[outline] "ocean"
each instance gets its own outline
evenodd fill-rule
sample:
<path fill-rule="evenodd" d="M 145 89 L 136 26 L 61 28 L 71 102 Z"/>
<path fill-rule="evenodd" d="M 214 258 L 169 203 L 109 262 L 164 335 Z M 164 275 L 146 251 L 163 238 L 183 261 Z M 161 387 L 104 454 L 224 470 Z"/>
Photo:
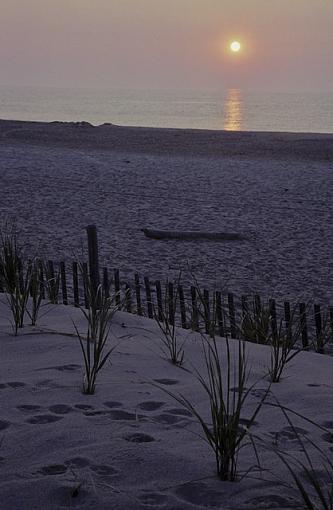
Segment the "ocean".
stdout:
<path fill-rule="evenodd" d="M 199 91 L 176 92 L 166 91 L 138 91 L 79 89 L 41 88 L 15 87 L 17 88 L 0 87 L 0 119 L 52 121 L 87 121 L 94 125 L 109 123 L 130 126 L 136 126 L 251 131 L 277 131 L 300 132 L 333 133 L 333 93 L 278 93 L 250 92 L 239 89 L 231 89 L 217 92 Z"/>

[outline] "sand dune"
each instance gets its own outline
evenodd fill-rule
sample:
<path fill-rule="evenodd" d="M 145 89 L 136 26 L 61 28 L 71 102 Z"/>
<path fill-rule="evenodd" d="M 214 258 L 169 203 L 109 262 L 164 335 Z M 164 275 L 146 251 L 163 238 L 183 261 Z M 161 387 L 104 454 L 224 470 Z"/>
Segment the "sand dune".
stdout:
<path fill-rule="evenodd" d="M 242 449 L 239 461 L 240 471 L 251 468 L 249 475 L 239 483 L 221 482 L 215 477 L 215 461 L 208 445 L 198 437 L 200 429 L 195 419 L 162 389 L 185 395 L 193 401 L 208 420 L 209 409 L 203 390 L 191 372 L 192 365 L 204 373 L 200 341 L 196 334 L 178 331 L 186 340 L 184 369 L 172 366 L 164 357 L 157 327 L 152 321 L 119 312 L 113 320 L 110 343 L 118 345 L 110 361 L 100 375 L 95 396 L 82 395 L 82 357 L 72 323 L 73 319 L 81 332 L 86 331 L 82 313 L 73 307 L 49 306 L 38 327 L 25 326 L 18 337 L 11 336 L 8 308 L 0 304 L 0 320 L 1 379 L 0 384 L 1 415 L 0 486 L 1 506 L 2 510 L 59 509 L 63 508 L 98 509 L 199 509 L 210 508 L 234 510 L 300 508 L 297 493 L 279 485 L 279 481 L 290 481 L 290 477 L 270 451 L 274 445 L 292 454 L 299 454 L 298 441 L 280 411 L 265 405 L 256 419 L 253 431 L 266 444 L 267 449 L 259 448 L 262 465 L 265 469 L 262 480 L 254 467 L 256 460 L 251 448 Z M 296 426 L 326 451 L 332 444 L 332 357 L 303 353 L 297 356 L 280 383 L 273 386 L 271 390 L 284 406 L 290 407 L 326 427 L 326 433 L 301 420 L 292 418 Z M 267 381 L 263 378 L 269 357 L 268 348 L 249 344 L 248 351 L 251 374 L 248 384 L 259 380 L 244 411 L 244 418 L 248 417 L 267 387 Z M 314 462 L 317 455 L 310 449 Z M 223 352 L 223 339 L 219 342 Z"/>

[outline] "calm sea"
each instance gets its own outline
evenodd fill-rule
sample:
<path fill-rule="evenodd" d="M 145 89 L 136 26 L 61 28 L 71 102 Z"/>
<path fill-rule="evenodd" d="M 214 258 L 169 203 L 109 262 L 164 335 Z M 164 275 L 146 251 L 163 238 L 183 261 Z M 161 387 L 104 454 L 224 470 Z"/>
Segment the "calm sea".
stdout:
<path fill-rule="evenodd" d="M 333 133 L 333 93 L 320 94 L 310 93 L 303 94 L 295 93 L 256 93 L 235 89 L 218 92 L 161 92 L 79 89 L 39 88 L 16 88 L 0 87 L 0 118 L 5 119 L 51 121 L 55 120 L 66 121 L 77 121 L 84 120 L 96 125 L 108 122 L 120 125 L 186 128 L 269 131 L 314 132 Z"/>

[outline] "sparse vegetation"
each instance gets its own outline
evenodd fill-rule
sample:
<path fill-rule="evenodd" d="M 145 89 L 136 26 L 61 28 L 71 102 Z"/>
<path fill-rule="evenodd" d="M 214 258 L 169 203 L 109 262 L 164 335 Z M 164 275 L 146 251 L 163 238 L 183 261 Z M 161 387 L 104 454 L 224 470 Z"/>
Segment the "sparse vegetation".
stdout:
<path fill-rule="evenodd" d="M 237 479 L 238 471 L 238 459 L 240 450 L 246 439 L 250 437 L 250 429 L 269 391 L 269 387 L 246 422 L 246 426 L 243 425 L 243 417 L 244 405 L 253 387 L 247 388 L 246 385 L 249 374 L 246 361 L 246 349 L 244 341 L 236 341 L 236 353 L 232 353 L 231 343 L 228 337 L 218 342 L 215 336 L 216 316 L 214 315 L 210 320 L 210 337 L 201 334 L 202 346 L 206 375 L 195 369 L 193 373 L 200 384 L 206 395 L 210 418 L 210 422 L 188 398 L 181 394 L 175 394 L 167 390 L 163 389 L 194 416 L 200 425 L 203 433 L 203 438 L 213 450 L 216 464 L 216 471 L 219 478 L 226 481 L 233 481 Z M 222 358 L 226 360 L 223 368 Z M 197 296 L 202 296 L 200 289 Z"/>
<path fill-rule="evenodd" d="M 22 248 L 19 243 L 17 233 L 14 226 L 10 226 L 6 225 L 5 229 L 0 231 L 0 277 L 12 315 L 12 321 L 14 334 L 18 335 L 18 329 L 23 327 L 28 298 L 29 298 L 30 280 L 29 270 L 24 272 L 22 260 Z"/>
<path fill-rule="evenodd" d="M 100 284 L 96 289 L 88 275 L 85 275 L 85 290 L 87 299 L 88 309 L 82 308 L 81 309 L 87 321 L 87 328 L 86 339 L 79 333 L 78 328 L 74 325 L 80 344 L 84 360 L 85 375 L 83 385 L 83 392 L 87 394 L 93 394 L 95 391 L 96 381 L 98 374 L 110 357 L 115 347 L 107 348 L 107 344 L 111 325 L 111 320 L 119 307 L 115 304 L 115 297 L 109 297 Z"/>
<path fill-rule="evenodd" d="M 154 307 L 154 318 L 162 334 L 161 338 L 164 352 L 173 364 L 180 366 L 183 364 L 184 358 L 184 340 L 180 341 L 178 335 L 175 323 L 175 313 L 178 301 L 178 284 L 175 292 L 172 296 L 169 291 L 165 293 L 165 299 L 162 306 Z M 179 284 L 180 279 L 179 277 L 178 282 Z"/>

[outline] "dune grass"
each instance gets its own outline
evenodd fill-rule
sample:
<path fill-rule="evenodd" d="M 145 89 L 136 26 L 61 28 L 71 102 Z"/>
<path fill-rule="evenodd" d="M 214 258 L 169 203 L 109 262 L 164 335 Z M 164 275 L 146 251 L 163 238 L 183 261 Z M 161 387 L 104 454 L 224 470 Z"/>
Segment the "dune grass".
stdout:
<path fill-rule="evenodd" d="M 230 339 L 220 340 L 202 337 L 203 353 L 206 371 L 205 375 L 196 370 L 193 372 L 201 387 L 206 395 L 207 408 L 210 420 L 206 418 L 190 400 L 182 394 L 176 394 L 167 390 L 162 389 L 192 414 L 198 422 L 203 432 L 202 438 L 207 442 L 214 454 L 217 476 L 223 481 L 235 481 L 238 476 L 238 462 L 240 449 L 244 446 L 245 440 L 249 439 L 256 451 L 253 440 L 250 436 L 250 430 L 257 416 L 269 390 L 263 396 L 248 419 L 246 418 L 246 426 L 244 426 L 244 405 L 254 385 L 249 388 L 245 388 L 249 373 L 246 361 L 245 341 L 239 341 L 236 348 L 237 354 L 232 354 Z M 224 343 L 226 358 L 226 368 L 222 367 L 222 356 L 219 341 Z"/>
<path fill-rule="evenodd" d="M 184 346 L 185 341 L 180 341 L 177 333 L 177 329 L 175 323 L 175 312 L 177 308 L 178 300 L 179 296 L 178 291 L 178 285 L 177 283 L 176 290 L 172 297 L 167 291 L 165 294 L 164 304 L 156 308 L 154 305 L 154 318 L 162 334 L 161 338 L 162 344 L 162 349 L 164 353 L 173 365 L 180 366 L 183 364 L 185 355 Z M 180 282 L 180 276 L 177 281 Z"/>
<path fill-rule="evenodd" d="M 22 261 L 22 248 L 19 242 L 17 233 L 14 226 L 8 226 L 0 232 L 0 276 L 2 284 L 6 293 L 6 297 L 12 316 L 12 323 L 14 334 L 18 335 L 18 329 L 23 327 L 25 314 L 30 290 L 30 276 L 29 271 L 24 272 Z"/>
<path fill-rule="evenodd" d="M 199 383 L 204 393 L 209 419 L 203 413 L 199 411 L 197 406 L 183 394 L 176 394 L 164 388 L 160 388 L 190 412 L 200 425 L 202 432 L 202 437 L 212 450 L 214 455 L 217 475 L 223 481 L 235 481 L 238 477 L 238 463 L 240 450 L 247 443 L 251 443 L 257 456 L 256 448 L 250 430 L 268 394 L 269 387 L 255 407 L 250 417 L 244 418 L 244 408 L 251 391 L 256 383 L 247 388 L 248 379 L 250 374 L 247 364 L 246 353 L 246 344 L 244 340 L 232 341 L 228 338 L 216 338 L 215 334 L 217 323 L 216 312 L 210 318 L 209 335 L 200 334 L 205 371 L 204 374 L 194 367 L 192 373 Z M 201 303 L 203 312 L 205 303 L 203 294 L 197 285 L 197 294 Z M 216 310 L 215 302 L 212 310 Z M 244 427 L 244 419 L 247 423 Z"/>
<path fill-rule="evenodd" d="M 116 346 L 107 349 L 107 347 L 112 319 L 119 307 L 115 303 L 115 296 L 111 297 L 107 294 L 101 285 L 96 288 L 89 276 L 85 275 L 85 290 L 87 298 L 88 308 L 80 308 L 87 322 L 87 332 L 85 338 L 80 334 L 75 324 L 74 325 L 80 344 L 84 362 L 84 368 L 85 372 L 83 384 L 83 392 L 90 395 L 95 393 L 97 376 L 108 360 Z"/>

